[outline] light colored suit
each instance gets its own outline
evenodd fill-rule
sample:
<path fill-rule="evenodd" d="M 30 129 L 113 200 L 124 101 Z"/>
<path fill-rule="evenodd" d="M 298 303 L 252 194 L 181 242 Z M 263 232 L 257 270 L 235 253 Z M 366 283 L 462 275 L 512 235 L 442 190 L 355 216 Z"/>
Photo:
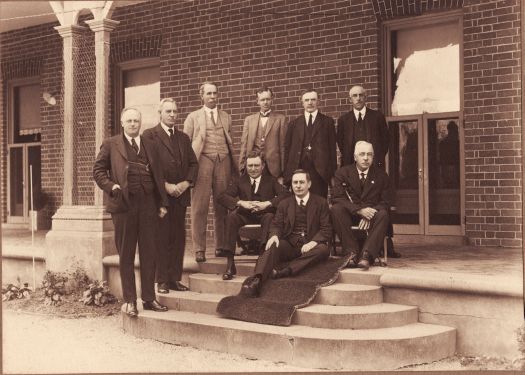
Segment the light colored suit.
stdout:
<path fill-rule="evenodd" d="M 271 111 L 264 131 L 265 143 L 263 152 L 266 162 L 267 169 L 271 175 L 277 178 L 283 176 L 284 166 L 285 141 L 287 126 L 285 116 L 281 114 Z M 244 123 L 243 131 L 241 139 L 241 143 L 239 161 L 239 169 L 242 173 L 245 168 L 246 156 L 253 148 L 256 140 L 260 117 L 259 112 L 246 117 Z"/>

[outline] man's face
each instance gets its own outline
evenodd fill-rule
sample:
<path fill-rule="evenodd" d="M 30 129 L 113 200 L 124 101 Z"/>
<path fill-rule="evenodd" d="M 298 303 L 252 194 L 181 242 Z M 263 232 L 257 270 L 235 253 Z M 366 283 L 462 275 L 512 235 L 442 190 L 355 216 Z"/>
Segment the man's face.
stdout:
<path fill-rule="evenodd" d="M 302 103 L 305 110 L 306 111 L 310 113 L 315 111 L 317 110 L 318 102 L 318 97 L 316 92 L 308 92 L 303 95 L 301 101 L 302 99 Z"/>
<path fill-rule="evenodd" d="M 366 93 L 363 87 L 359 86 L 354 86 L 350 91 L 349 93 L 352 104 L 354 109 L 359 110 L 361 110 L 366 104 Z"/>
<path fill-rule="evenodd" d="M 160 114 L 160 121 L 166 125 L 171 128 L 175 125 L 175 121 L 177 117 L 178 113 L 176 104 L 172 102 L 164 102 L 161 107 Z"/>
<path fill-rule="evenodd" d="M 249 176 L 254 179 L 258 178 L 262 173 L 264 166 L 264 165 L 260 157 L 256 157 L 252 158 L 247 158 L 246 165 L 247 171 Z"/>
<path fill-rule="evenodd" d="M 368 169 L 371 165 L 373 163 L 373 159 L 374 155 L 372 146 L 364 144 L 361 145 L 355 150 L 354 159 L 359 170 L 363 171 Z"/>
<path fill-rule="evenodd" d="M 269 91 L 265 91 L 257 94 L 257 102 L 260 107 L 260 112 L 265 112 L 271 109 L 272 101 L 273 99 L 271 94 Z"/>
<path fill-rule="evenodd" d="M 216 107 L 218 99 L 218 91 L 216 86 L 211 84 L 205 84 L 203 88 L 202 98 L 203 102 L 204 105 L 212 109 Z"/>
<path fill-rule="evenodd" d="M 131 109 L 126 111 L 122 115 L 121 120 L 121 124 L 123 128 L 126 135 L 133 138 L 139 135 L 139 133 L 141 126 L 141 119 L 140 114 L 135 110 Z"/>
<path fill-rule="evenodd" d="M 306 196 L 311 186 L 311 181 L 308 181 L 305 173 L 297 173 L 292 176 L 292 189 L 294 193 L 298 198 L 302 198 Z"/>

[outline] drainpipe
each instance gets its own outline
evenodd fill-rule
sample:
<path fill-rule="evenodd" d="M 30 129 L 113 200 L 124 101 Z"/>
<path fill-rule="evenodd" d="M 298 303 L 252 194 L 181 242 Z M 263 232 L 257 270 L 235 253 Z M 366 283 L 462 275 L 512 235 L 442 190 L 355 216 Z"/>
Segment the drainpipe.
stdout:
<path fill-rule="evenodd" d="M 521 137 L 522 161 L 521 167 L 522 171 L 521 185 L 522 183 L 522 192 L 521 196 L 522 202 L 522 249 L 523 275 L 525 275 L 525 239 L 523 235 L 524 231 L 525 217 L 525 154 L 523 151 L 523 145 L 525 141 L 525 127 L 523 123 L 523 116 L 525 109 L 525 70 L 524 66 L 525 58 L 525 7 L 524 2 L 520 2 L 521 26 L 521 77 L 522 75 L 521 84 L 521 130 L 522 128 Z M 523 286 L 525 291 L 525 276 L 523 279 Z M 524 294 L 524 307 L 525 305 L 525 292 Z M 524 318 L 525 316 L 525 307 L 524 309 Z"/>

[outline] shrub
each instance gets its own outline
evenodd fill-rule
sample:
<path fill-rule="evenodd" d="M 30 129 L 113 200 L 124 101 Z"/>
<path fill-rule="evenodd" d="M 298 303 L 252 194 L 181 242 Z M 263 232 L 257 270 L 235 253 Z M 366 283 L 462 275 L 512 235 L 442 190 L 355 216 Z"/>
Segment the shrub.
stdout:
<path fill-rule="evenodd" d="M 32 291 L 30 287 L 29 289 L 28 283 L 24 283 L 23 287 L 12 285 L 14 284 L 9 284 L 4 288 L 2 288 L 2 301 L 7 301 L 15 299 L 30 298 L 30 295 Z"/>
<path fill-rule="evenodd" d="M 101 281 L 96 280 L 88 285 L 88 289 L 84 291 L 83 296 L 80 301 L 87 305 L 103 306 L 109 303 L 115 303 L 116 299 L 109 291 L 106 281 L 99 282 Z"/>

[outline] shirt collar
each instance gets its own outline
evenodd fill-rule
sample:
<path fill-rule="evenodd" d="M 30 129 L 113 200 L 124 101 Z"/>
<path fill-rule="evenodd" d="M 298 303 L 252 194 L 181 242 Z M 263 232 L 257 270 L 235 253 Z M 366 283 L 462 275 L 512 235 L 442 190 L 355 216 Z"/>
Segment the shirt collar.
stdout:
<path fill-rule="evenodd" d="M 353 111 L 356 119 L 358 119 L 359 115 L 360 112 L 361 114 L 361 116 L 363 120 L 366 114 L 366 105 L 360 110 L 359 111 L 354 108 Z"/>
<path fill-rule="evenodd" d="M 359 177 L 361 177 L 361 173 L 364 173 L 365 177 L 366 178 L 369 172 L 369 168 L 364 171 L 361 171 L 356 165 L 356 168 L 358 172 Z"/>
<path fill-rule="evenodd" d="M 208 108 L 210 107 L 204 106 L 203 107 L 204 109 L 209 116 L 210 112 L 214 112 L 214 113 L 216 116 L 218 112 L 217 107 L 216 107 L 212 109 Z"/>
<path fill-rule="evenodd" d="M 132 137 L 128 136 L 124 131 L 124 135 L 130 145 L 131 145 L 131 143 Z M 134 138 L 140 150 L 140 135 Z"/>
<path fill-rule="evenodd" d="M 258 177 L 259 178 L 254 179 L 251 177 L 250 176 L 250 181 L 252 184 L 254 180 L 256 181 L 256 185 L 258 185 L 260 182 L 262 175 Z"/>
<path fill-rule="evenodd" d="M 300 205 L 300 201 L 303 200 L 304 205 L 306 205 L 309 199 L 310 195 L 309 191 L 304 198 L 300 198 L 296 196 L 295 197 L 297 204 Z"/>
<path fill-rule="evenodd" d="M 264 116 L 265 117 L 269 116 L 269 114 L 270 114 L 272 110 L 271 109 L 265 112 L 260 111 L 260 114 Z"/>
<path fill-rule="evenodd" d="M 305 111 L 304 114 L 307 125 L 308 123 L 310 114 L 312 114 L 312 123 L 315 122 L 316 116 L 317 118 L 318 110 L 314 110 L 316 111 L 310 113 L 310 112 Z"/>
<path fill-rule="evenodd" d="M 173 129 L 174 131 L 174 127 L 171 128 L 166 125 L 165 124 L 161 122 L 161 124 L 160 122 L 161 126 L 166 133 L 166 134 L 170 135 L 169 130 L 169 129 Z"/>

